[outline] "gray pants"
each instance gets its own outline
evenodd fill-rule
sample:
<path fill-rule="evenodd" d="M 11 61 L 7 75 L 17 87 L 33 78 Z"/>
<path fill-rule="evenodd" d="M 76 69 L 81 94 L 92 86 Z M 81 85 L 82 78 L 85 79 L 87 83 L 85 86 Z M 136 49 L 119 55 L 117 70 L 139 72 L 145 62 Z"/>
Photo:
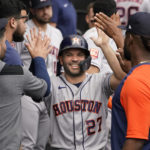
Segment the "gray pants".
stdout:
<path fill-rule="evenodd" d="M 50 120 L 45 106 L 44 102 L 38 103 L 33 102 L 31 98 L 26 96 L 23 96 L 22 99 L 22 122 L 23 126 L 22 141 L 22 150 L 45 150 L 46 144 L 47 143 L 50 131 Z"/>

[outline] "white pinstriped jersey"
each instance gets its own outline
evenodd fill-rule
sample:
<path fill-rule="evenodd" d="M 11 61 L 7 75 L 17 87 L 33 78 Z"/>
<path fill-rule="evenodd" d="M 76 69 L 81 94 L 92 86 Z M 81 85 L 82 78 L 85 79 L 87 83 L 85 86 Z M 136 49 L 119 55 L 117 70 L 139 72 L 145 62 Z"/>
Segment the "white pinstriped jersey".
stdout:
<path fill-rule="evenodd" d="M 47 100 L 50 104 L 49 108 L 50 112 L 50 121 L 51 125 L 50 138 L 50 143 L 53 148 L 57 148 L 63 150 L 99 150 L 104 148 L 106 144 L 107 133 L 106 132 L 106 115 L 107 103 L 108 97 L 112 94 L 112 90 L 110 89 L 109 80 L 111 74 L 96 73 L 98 74 L 91 74 L 93 75 L 86 74 L 86 78 L 79 87 L 76 86 L 68 82 L 63 75 L 59 77 L 51 76 L 51 96 L 49 96 Z"/>
<path fill-rule="evenodd" d="M 61 33 L 60 30 L 55 28 L 48 24 L 47 23 L 47 28 L 45 32 L 42 32 L 43 37 L 45 34 L 49 37 L 51 41 L 50 40 L 50 45 L 53 47 L 52 50 L 48 56 L 46 60 L 46 63 L 49 75 L 52 75 L 56 73 L 57 59 L 60 44 L 63 38 Z M 24 38 L 25 36 L 25 41 L 20 43 L 21 42 L 17 43 L 16 44 L 16 48 L 19 52 L 24 65 L 29 68 L 31 61 L 31 57 L 27 49 L 24 44 L 26 42 L 27 42 L 26 38 L 26 34 L 27 34 L 31 35 L 29 34 L 30 28 L 31 30 L 34 26 L 37 30 L 37 28 L 33 21 L 32 20 L 28 20 L 26 26 L 27 24 L 27 27 L 26 32 Z"/>
<path fill-rule="evenodd" d="M 112 72 L 112 71 L 100 47 L 97 47 L 94 42 L 89 38 L 94 37 L 98 37 L 97 31 L 95 27 L 92 28 L 88 30 L 87 30 L 83 36 L 86 40 L 88 44 L 88 48 L 90 51 L 90 55 L 91 53 L 92 59 L 91 64 L 98 67 L 100 70 L 100 71 L 104 73 L 105 72 Z M 118 50 L 117 49 L 115 42 L 111 39 L 109 39 L 109 44 L 114 51 Z"/>
<path fill-rule="evenodd" d="M 117 8 L 117 10 L 120 15 L 121 19 L 121 23 L 125 25 L 125 23 L 126 25 L 129 17 L 129 16 L 139 11 L 148 12 L 150 12 L 150 0 L 116 0 Z"/>

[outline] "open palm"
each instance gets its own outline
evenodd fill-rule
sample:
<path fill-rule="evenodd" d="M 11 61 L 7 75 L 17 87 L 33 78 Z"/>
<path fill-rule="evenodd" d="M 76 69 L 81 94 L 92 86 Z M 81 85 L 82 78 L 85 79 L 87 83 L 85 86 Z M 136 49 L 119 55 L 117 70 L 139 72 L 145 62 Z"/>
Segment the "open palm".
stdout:
<path fill-rule="evenodd" d="M 97 38 L 95 37 L 91 37 L 91 38 L 95 44 L 99 47 L 102 47 L 108 44 L 109 42 L 109 38 L 103 31 L 98 28 L 96 28 L 97 30 L 98 37 Z"/>
<path fill-rule="evenodd" d="M 50 52 L 51 49 L 50 44 L 50 39 L 46 36 L 45 35 L 43 39 L 42 37 L 40 28 L 37 34 L 35 28 L 32 30 L 30 30 L 30 39 L 28 34 L 27 37 L 28 43 L 25 43 L 26 46 L 32 58 L 39 57 L 43 57 L 45 59 Z"/>

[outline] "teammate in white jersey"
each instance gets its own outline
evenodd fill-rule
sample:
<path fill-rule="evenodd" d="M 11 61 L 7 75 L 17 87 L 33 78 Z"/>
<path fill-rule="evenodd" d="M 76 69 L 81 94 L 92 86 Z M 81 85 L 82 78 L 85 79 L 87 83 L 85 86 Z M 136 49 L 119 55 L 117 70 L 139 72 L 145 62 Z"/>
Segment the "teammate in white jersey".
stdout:
<path fill-rule="evenodd" d="M 86 71 L 89 68 L 91 59 L 90 54 L 86 40 L 82 36 L 76 35 L 72 35 L 65 37 L 60 46 L 59 57 L 60 64 L 64 67 L 64 71 L 63 75 L 51 77 L 51 91 L 50 95 L 47 99 L 47 102 L 49 102 L 49 106 L 47 106 L 50 111 L 50 142 L 52 150 L 58 149 L 65 150 L 101 150 L 105 148 L 107 135 L 106 134 L 106 108 L 108 98 L 116 87 L 125 74 L 121 69 L 118 61 L 113 51 L 108 43 L 108 37 L 103 33 L 98 32 L 100 36 L 100 33 L 102 37 L 99 36 L 95 41 L 102 49 L 108 59 L 108 63 L 110 64 L 114 74 L 107 73 L 87 74 Z"/>
<path fill-rule="evenodd" d="M 83 36 L 86 40 L 87 40 L 91 56 L 92 56 L 92 60 L 91 64 L 92 64 L 89 70 L 87 71 L 90 73 L 102 71 L 100 72 L 111 72 L 111 70 L 105 57 L 102 52 L 100 47 L 97 47 L 93 41 L 92 42 L 91 37 L 98 37 L 96 28 L 94 27 L 93 27 L 88 30 L 87 30 Z M 93 4 L 93 8 L 94 14 L 101 12 L 105 13 L 107 15 L 112 18 L 114 18 L 116 11 L 116 4 L 114 0 L 100 0 L 102 1 L 98 1 Z M 116 51 L 117 48 L 115 42 L 111 39 L 109 39 L 109 43 L 113 50 Z"/>
<path fill-rule="evenodd" d="M 124 25 L 126 25 L 129 17 L 133 14 L 139 11 L 142 12 L 140 11 L 145 12 L 150 12 L 150 0 L 116 0 L 117 8 L 117 10 L 120 15 L 121 19 L 121 23 Z"/>
<path fill-rule="evenodd" d="M 44 102 L 38 103 L 33 102 L 30 97 L 24 96 L 22 99 L 22 106 L 23 126 L 23 130 L 22 149 L 25 150 L 31 149 L 33 150 L 37 149 L 40 150 L 44 150 L 48 139 L 50 126 L 49 128 L 49 118 Z M 57 59 L 59 48 L 60 43 L 62 40 L 62 36 L 61 32 L 57 29 L 49 25 L 49 21 L 51 17 L 52 13 L 51 2 L 50 0 L 43 1 L 39 0 L 31 0 L 31 11 L 33 18 L 26 23 L 27 27 L 26 34 L 34 27 L 37 29 L 40 27 L 44 36 L 46 34 L 51 40 L 50 45 L 52 50 L 51 51 L 46 60 L 46 63 L 49 75 L 51 76 L 51 75 L 56 73 Z M 17 43 L 17 49 L 18 49 L 22 59 L 24 65 L 29 68 L 29 67 L 31 63 L 31 58 L 24 44 L 26 42 L 26 38 L 25 41 L 21 43 Z"/>

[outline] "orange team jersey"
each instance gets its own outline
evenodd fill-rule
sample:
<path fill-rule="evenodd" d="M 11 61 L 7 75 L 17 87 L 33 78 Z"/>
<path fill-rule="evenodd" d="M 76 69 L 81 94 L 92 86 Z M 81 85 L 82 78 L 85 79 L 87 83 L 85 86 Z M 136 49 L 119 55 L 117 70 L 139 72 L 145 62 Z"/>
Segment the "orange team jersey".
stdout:
<path fill-rule="evenodd" d="M 113 137 L 112 144 L 112 149 L 118 150 L 121 149 L 126 138 L 132 138 L 143 139 L 147 140 L 147 141 L 143 149 L 145 150 L 149 150 L 150 148 L 150 63 L 143 63 L 145 64 L 140 64 L 131 69 L 129 73 L 124 79 L 119 86 L 116 91 L 112 101 L 112 139 Z M 117 144 L 116 140 L 120 140 Z"/>

